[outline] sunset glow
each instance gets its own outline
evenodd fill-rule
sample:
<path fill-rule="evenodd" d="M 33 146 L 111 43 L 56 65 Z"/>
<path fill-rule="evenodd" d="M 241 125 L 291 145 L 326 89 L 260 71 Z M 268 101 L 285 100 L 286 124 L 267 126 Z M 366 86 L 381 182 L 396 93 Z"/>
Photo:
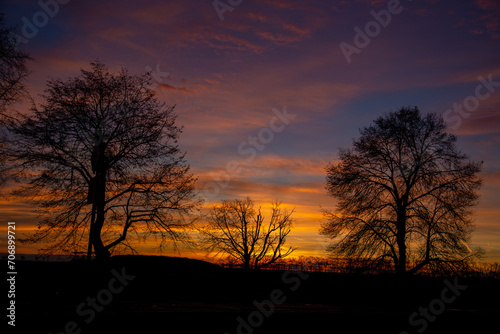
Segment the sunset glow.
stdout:
<path fill-rule="evenodd" d="M 81 68 L 88 69 L 89 61 L 98 58 L 114 72 L 125 66 L 133 75 L 152 71 L 155 82 L 153 88 L 161 100 L 176 106 L 177 124 L 184 127 L 179 143 L 194 176 L 199 177 L 196 186 L 204 202 L 201 214 L 222 200 L 250 197 L 266 212 L 272 202 L 282 202 L 282 208 L 294 211 L 294 225 L 286 243 L 298 248 L 292 255 L 326 257 L 328 240 L 317 232 L 323 220 L 322 209 L 334 209 L 336 203 L 325 191 L 325 165 L 338 160 L 338 148 L 349 148 L 361 129 L 386 112 L 416 105 L 422 112 L 442 114 L 449 125 L 449 132 L 458 136 L 458 147 L 474 161 L 483 161 L 481 197 L 475 213 L 476 230 L 468 247 L 483 247 L 489 262 L 500 261 L 500 45 L 500 2 L 493 0 L 447 1 L 435 0 L 394 2 L 381 0 L 325 1 L 248 0 L 223 13 L 214 8 L 213 1 L 174 1 L 152 0 L 128 2 L 113 0 L 70 1 L 52 10 L 45 24 L 26 26 L 42 8 L 34 0 L 5 0 L 0 6 L 9 24 L 17 28 L 23 47 L 35 59 L 27 64 L 32 72 L 27 83 L 31 96 L 39 104 L 48 78 L 67 79 L 78 75 Z M 33 205 L 7 195 L 20 184 L 10 183 L 4 186 L 0 200 L 2 238 L 0 244 L 4 250 L 6 221 L 15 221 L 18 230 L 27 233 L 36 229 L 37 218 Z M 157 243 L 150 241 L 136 244 L 141 254 L 158 254 Z M 181 248 L 181 257 L 204 258 L 202 250 Z M 40 246 L 18 244 L 18 253 L 36 253 Z M 356 50 L 347 55 L 340 43 L 346 43 Z M 379 24 L 381 10 L 392 14 Z M 28 103 L 15 106 L 20 111 L 28 110 Z M 355 37 L 359 30 L 367 37 Z M 176 254 L 171 248 L 162 254 Z"/>

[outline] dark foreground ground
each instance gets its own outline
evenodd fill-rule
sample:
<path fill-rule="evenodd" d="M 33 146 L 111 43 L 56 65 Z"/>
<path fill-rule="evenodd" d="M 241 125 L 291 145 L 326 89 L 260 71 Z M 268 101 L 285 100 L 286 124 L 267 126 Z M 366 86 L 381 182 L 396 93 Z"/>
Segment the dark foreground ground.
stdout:
<path fill-rule="evenodd" d="M 339 274 L 271 271 L 252 272 L 224 269 L 206 262 L 177 258 L 124 256 L 114 258 L 106 264 L 79 262 L 18 262 L 16 284 L 16 327 L 7 326 L 9 333 L 194 333 L 245 333 L 403 333 L 496 333 L 500 323 L 500 281 L 484 278 L 442 278 L 412 277 L 402 281 L 391 275 L 347 275 Z M 4 316 L 4 323 L 10 320 Z"/>

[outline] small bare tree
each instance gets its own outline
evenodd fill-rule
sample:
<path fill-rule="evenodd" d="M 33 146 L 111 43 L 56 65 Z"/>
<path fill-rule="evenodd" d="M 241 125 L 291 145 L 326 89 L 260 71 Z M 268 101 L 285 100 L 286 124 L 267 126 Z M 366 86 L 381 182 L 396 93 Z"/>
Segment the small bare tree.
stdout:
<path fill-rule="evenodd" d="M 290 246 L 287 250 L 284 246 L 287 236 L 290 232 L 293 220 L 291 216 L 293 211 L 285 211 L 281 209 L 279 203 L 273 203 L 271 216 L 269 222 L 265 225 L 261 209 L 255 210 L 253 201 L 249 198 L 242 200 L 222 201 L 222 204 L 213 207 L 208 218 L 208 224 L 200 229 L 202 244 L 209 253 L 215 253 L 215 257 L 227 256 L 241 263 L 245 269 L 260 269 L 290 255 L 295 249 Z"/>

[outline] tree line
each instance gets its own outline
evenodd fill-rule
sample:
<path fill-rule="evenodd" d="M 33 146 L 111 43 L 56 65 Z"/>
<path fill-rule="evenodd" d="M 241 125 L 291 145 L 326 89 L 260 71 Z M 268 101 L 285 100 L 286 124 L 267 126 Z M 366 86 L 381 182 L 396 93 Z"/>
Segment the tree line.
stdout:
<path fill-rule="evenodd" d="M 183 128 L 177 124 L 176 108 L 159 100 L 151 88 L 151 73 L 132 75 L 124 68 L 114 73 L 98 60 L 93 61 L 74 78 L 49 80 L 41 103 L 30 102 L 29 111 L 14 112 L 15 103 L 30 100 L 25 84 L 29 72 L 27 63 L 32 59 L 16 45 L 10 29 L 0 16 L 0 101 L 1 133 L 0 181 L 14 180 L 20 184 L 11 195 L 32 204 L 41 217 L 37 231 L 26 238 L 26 242 L 46 242 L 48 252 L 85 252 L 88 258 L 106 259 L 119 248 L 135 251 L 132 240 L 156 239 L 160 247 L 194 242 L 189 233 L 194 230 L 199 234 L 198 242 L 210 255 L 234 259 L 246 269 L 265 268 L 292 254 L 295 248 L 285 244 L 292 227 L 294 212 L 282 209 L 279 203 L 272 203 L 269 217 L 249 198 L 224 201 L 212 207 L 199 226 L 197 213 L 203 204 L 196 191 L 196 180 L 178 143 Z M 324 211 L 324 220 L 319 232 L 333 240 L 328 250 L 335 257 L 391 267 L 399 274 L 415 273 L 425 268 L 462 267 L 483 254 L 482 250 L 467 247 L 473 230 L 473 209 L 477 202 L 481 181 L 478 176 L 482 163 L 474 162 L 457 148 L 456 137 L 446 132 L 446 124 L 438 114 L 422 114 L 417 107 L 405 107 L 377 118 L 371 125 L 361 129 L 351 148 L 339 150 L 339 160 L 326 166 L 326 191 L 336 202 L 335 209 Z"/>

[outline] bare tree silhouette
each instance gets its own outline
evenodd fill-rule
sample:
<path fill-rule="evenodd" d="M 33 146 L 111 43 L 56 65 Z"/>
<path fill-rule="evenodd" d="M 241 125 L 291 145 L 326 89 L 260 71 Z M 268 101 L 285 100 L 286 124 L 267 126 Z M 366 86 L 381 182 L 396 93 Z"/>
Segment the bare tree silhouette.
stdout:
<path fill-rule="evenodd" d="M 8 112 L 7 108 L 14 103 L 26 97 L 26 92 L 24 82 L 30 72 L 25 64 L 30 58 L 27 53 L 21 51 L 12 36 L 13 29 L 5 25 L 4 14 L 0 13 L 0 121 L 7 117 L 11 117 Z"/>
<path fill-rule="evenodd" d="M 15 41 L 12 37 L 13 30 L 5 24 L 4 14 L 0 13 L 0 184 L 5 183 L 8 178 L 9 164 L 7 163 L 8 151 L 6 146 L 7 142 L 7 135 L 4 127 L 7 120 L 13 117 L 9 109 L 15 103 L 23 99 L 28 95 L 26 91 L 24 82 L 30 72 L 27 68 L 26 63 L 30 58 L 28 54 L 18 49 Z"/>
<path fill-rule="evenodd" d="M 80 251 L 88 237 L 87 249 L 89 256 L 93 249 L 97 258 L 107 258 L 114 247 L 121 245 L 134 249 L 128 241 L 128 236 L 132 231 L 140 240 L 150 236 L 161 239 L 160 248 L 168 241 L 189 241 L 186 231 L 191 223 L 187 217 L 199 203 L 194 194 L 194 178 L 188 173 L 189 169 L 179 148 L 177 142 L 181 129 L 174 124 L 177 116 L 173 107 L 167 106 L 156 98 L 154 92 L 149 89 L 151 79 L 149 75 L 137 76 L 129 75 L 125 69 L 113 75 L 99 60 L 91 63 L 92 71 L 82 70 L 80 76 L 64 81 L 58 79 L 49 81 L 41 108 L 33 110 L 33 115 L 11 122 L 10 127 L 17 143 L 13 153 L 20 165 L 20 172 L 30 179 L 29 184 L 16 193 L 36 202 L 40 212 L 45 218 L 39 224 L 39 231 L 26 240 L 30 242 L 51 241 L 51 246 L 46 250 Z"/>
<path fill-rule="evenodd" d="M 219 205 L 213 207 L 208 218 L 208 224 L 200 229 L 202 243 L 207 251 L 221 257 L 227 256 L 241 263 L 245 269 L 258 269 L 263 268 L 289 255 L 295 250 L 291 247 L 283 248 L 287 236 L 291 230 L 293 211 L 283 211 L 278 203 L 273 203 L 271 216 L 268 223 L 264 223 L 265 219 L 261 212 L 261 208 L 255 211 L 253 201 L 249 198 L 242 200 L 224 201 Z"/>
<path fill-rule="evenodd" d="M 473 227 L 471 216 L 473 207 L 476 203 L 481 182 L 476 175 L 480 170 L 482 163 L 472 162 L 455 147 L 456 137 L 445 132 L 446 126 L 441 117 L 434 114 L 422 116 L 417 107 L 400 109 L 375 120 L 374 124 L 361 130 L 361 138 L 354 140 L 352 150 L 340 150 L 340 162 L 327 165 L 327 189 L 329 194 L 337 199 L 337 208 L 335 212 L 325 211 L 327 222 L 322 225 L 321 233 L 334 239 L 334 244 L 328 249 L 339 256 L 376 260 L 390 259 L 397 273 L 413 273 L 429 265 L 453 266 L 462 265 L 472 258 L 481 254 L 481 249 L 472 250 L 467 246 Z"/>

